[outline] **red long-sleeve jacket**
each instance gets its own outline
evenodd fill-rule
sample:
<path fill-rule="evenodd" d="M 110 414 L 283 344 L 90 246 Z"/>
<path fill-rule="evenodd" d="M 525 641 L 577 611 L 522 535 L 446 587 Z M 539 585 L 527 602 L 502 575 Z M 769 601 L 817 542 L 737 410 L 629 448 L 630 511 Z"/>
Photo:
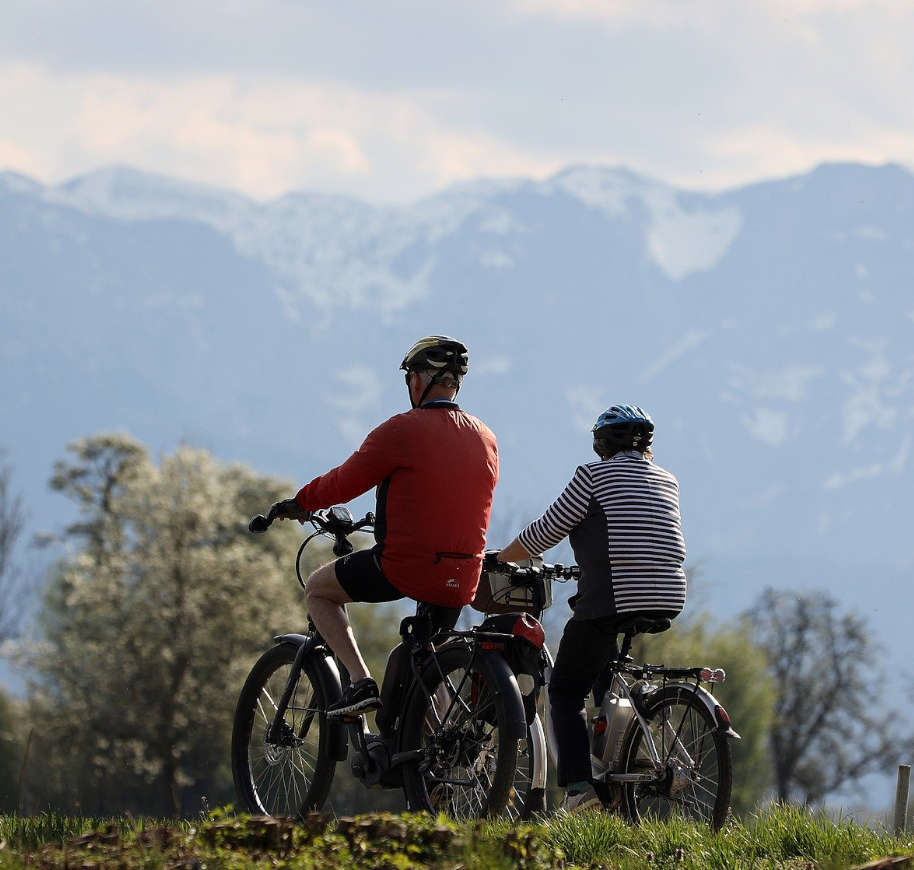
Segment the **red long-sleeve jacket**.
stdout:
<path fill-rule="evenodd" d="M 344 463 L 305 485 L 295 496 L 302 509 L 313 510 L 344 503 L 377 486 L 377 503 L 375 536 L 381 550 L 381 566 L 385 577 L 407 597 L 451 608 L 470 603 L 479 580 L 486 533 L 498 471 L 496 437 L 486 425 L 451 402 L 438 402 L 391 417 L 369 433 L 361 447 Z"/>

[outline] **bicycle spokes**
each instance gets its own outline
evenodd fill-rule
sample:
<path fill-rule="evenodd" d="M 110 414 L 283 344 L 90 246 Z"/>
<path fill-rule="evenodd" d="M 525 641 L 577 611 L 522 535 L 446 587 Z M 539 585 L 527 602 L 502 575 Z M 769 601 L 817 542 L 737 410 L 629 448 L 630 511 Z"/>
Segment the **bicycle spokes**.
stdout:
<path fill-rule="evenodd" d="M 680 699 L 668 699 L 649 714 L 649 738 L 653 741 L 661 766 L 653 780 L 633 784 L 633 796 L 639 816 L 652 815 L 662 819 L 677 814 L 704 821 L 716 819 L 721 798 L 722 778 L 721 738 L 715 735 L 716 726 L 704 706 L 693 698 L 687 696 Z M 652 767 L 643 733 L 635 741 L 637 752 L 630 769 L 646 770 Z"/>
<path fill-rule="evenodd" d="M 249 760 L 251 779 L 257 802 L 264 811 L 271 815 L 295 816 L 300 812 L 313 779 L 318 750 L 316 736 L 310 732 L 314 718 L 314 692 L 303 688 L 301 683 L 307 680 L 303 672 L 292 694 L 284 717 L 274 724 L 278 704 L 291 668 L 281 667 L 272 674 L 261 689 L 255 708 L 255 717 L 249 744 Z M 301 704 L 304 697 L 311 697 L 307 704 Z"/>
<path fill-rule="evenodd" d="M 428 756 L 424 776 L 432 809 L 460 818 L 466 818 L 484 813 L 498 758 L 498 730 L 495 718 L 495 699 L 488 685 L 477 671 L 461 669 L 444 675 L 431 692 L 429 711 L 426 716 L 424 740 Z"/>

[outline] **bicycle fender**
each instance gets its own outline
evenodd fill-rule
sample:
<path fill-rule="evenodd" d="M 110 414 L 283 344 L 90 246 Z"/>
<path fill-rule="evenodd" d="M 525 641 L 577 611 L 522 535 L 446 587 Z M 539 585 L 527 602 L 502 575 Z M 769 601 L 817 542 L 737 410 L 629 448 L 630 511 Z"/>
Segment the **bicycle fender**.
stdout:
<path fill-rule="evenodd" d="M 533 767 L 531 778 L 531 789 L 545 790 L 547 783 L 548 759 L 548 752 L 544 728 L 539 716 L 535 715 L 529 729 L 529 739 L 532 745 Z"/>
<path fill-rule="evenodd" d="M 305 646 L 309 647 L 305 655 L 316 649 L 318 653 L 313 659 L 315 674 L 322 694 L 329 704 L 339 699 L 342 694 L 340 674 L 335 660 L 326 648 L 318 645 L 313 637 L 306 635 L 291 633 L 278 636 L 273 639 L 278 643 L 288 643 L 298 648 Z M 330 758 L 335 761 L 346 760 L 348 753 L 348 743 L 346 729 L 342 723 L 330 721 L 329 728 L 328 752 Z"/>
<path fill-rule="evenodd" d="M 691 692 L 697 696 L 704 704 L 718 726 L 718 730 L 729 738 L 738 740 L 742 737 L 733 729 L 729 722 L 729 718 L 722 704 L 709 692 L 701 686 L 696 687 L 694 683 L 673 682 L 666 684 L 665 689 L 680 689 Z M 723 711 L 726 718 L 722 719 L 717 711 L 719 707 Z"/>
<path fill-rule="evenodd" d="M 314 645 L 314 639 L 307 635 L 291 633 L 273 637 L 274 642 L 279 643 L 289 643 L 297 648 L 302 646 L 303 644 L 308 643 L 312 646 Z"/>
<path fill-rule="evenodd" d="M 514 675 L 501 653 L 490 652 L 481 654 L 480 661 L 481 667 L 496 687 L 496 692 L 504 698 L 508 715 L 508 730 L 510 738 L 523 739 L 527 738 L 527 727 L 526 716 L 521 693 Z"/>

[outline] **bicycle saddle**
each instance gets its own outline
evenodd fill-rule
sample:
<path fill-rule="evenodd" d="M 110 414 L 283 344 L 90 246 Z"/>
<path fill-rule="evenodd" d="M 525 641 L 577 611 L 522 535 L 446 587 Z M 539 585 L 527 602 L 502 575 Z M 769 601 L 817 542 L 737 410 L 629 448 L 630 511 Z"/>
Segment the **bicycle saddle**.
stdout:
<path fill-rule="evenodd" d="M 460 609 L 452 609 L 417 601 L 417 610 L 415 616 L 406 617 L 401 621 L 399 630 L 404 643 L 421 645 L 442 631 L 448 631 L 454 628 L 460 613 Z"/>
<path fill-rule="evenodd" d="M 617 632 L 632 636 L 643 633 L 660 633 L 667 630 L 671 627 L 671 619 L 663 617 L 659 618 L 640 615 L 635 615 L 618 623 L 616 627 Z"/>

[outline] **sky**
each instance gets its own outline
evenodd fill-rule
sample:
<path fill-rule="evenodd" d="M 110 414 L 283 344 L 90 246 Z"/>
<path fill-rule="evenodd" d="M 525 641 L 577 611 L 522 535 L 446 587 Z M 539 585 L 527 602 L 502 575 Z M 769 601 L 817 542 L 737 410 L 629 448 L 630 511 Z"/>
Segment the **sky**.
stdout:
<path fill-rule="evenodd" d="M 914 7 L 912 0 L 459 0 L 449 3 L 410 0 L 310 2 L 279 0 L 5 0 L 0 6 L 0 166 L 50 184 L 115 163 L 237 190 L 261 200 L 293 190 L 311 190 L 382 202 L 409 202 L 464 180 L 480 177 L 546 177 L 570 164 L 621 165 L 679 186 L 707 191 L 797 173 L 829 159 L 914 165 Z"/>

